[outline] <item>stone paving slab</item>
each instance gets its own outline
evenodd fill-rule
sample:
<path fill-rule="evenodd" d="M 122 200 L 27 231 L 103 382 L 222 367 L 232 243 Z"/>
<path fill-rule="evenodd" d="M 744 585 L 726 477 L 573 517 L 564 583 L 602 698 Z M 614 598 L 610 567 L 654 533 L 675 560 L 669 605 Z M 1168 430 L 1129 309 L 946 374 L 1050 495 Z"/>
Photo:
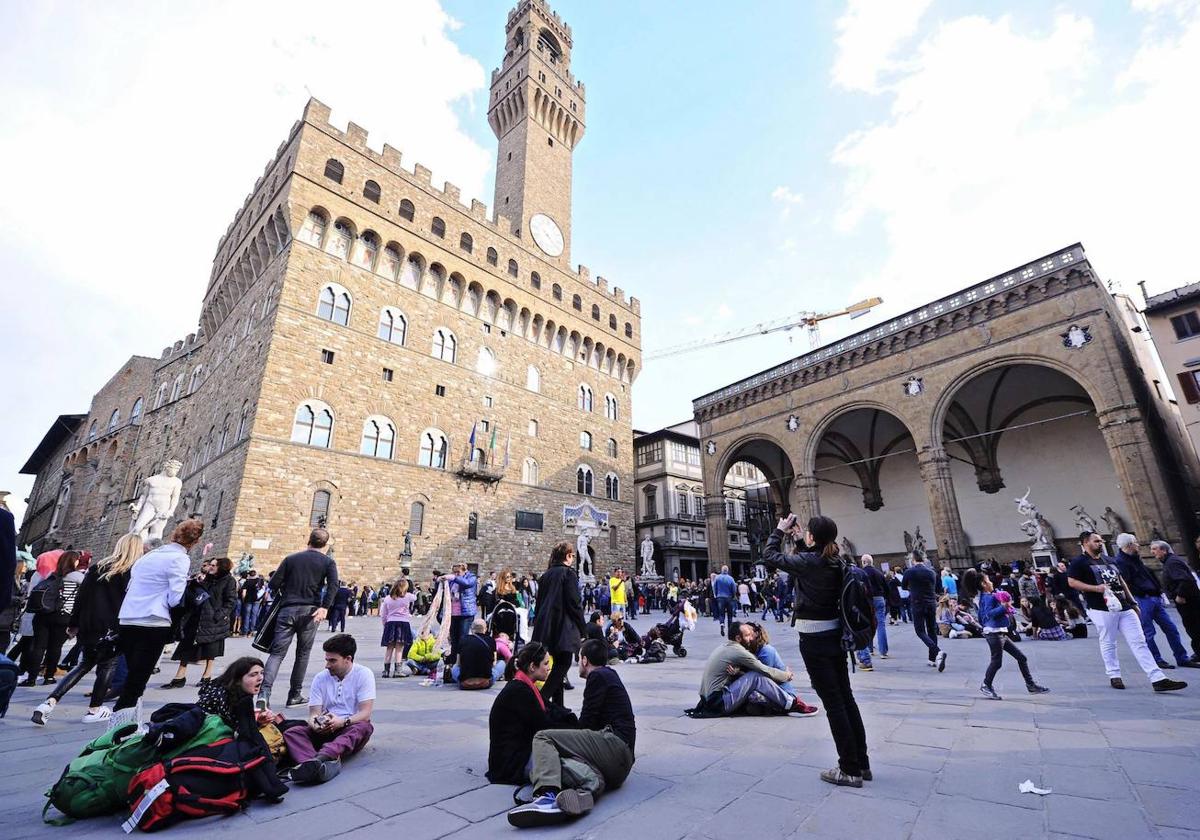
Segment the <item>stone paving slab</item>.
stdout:
<path fill-rule="evenodd" d="M 949 665 L 943 674 L 926 667 L 924 651 L 907 625 L 888 628 L 893 657 L 851 677 L 867 728 L 875 779 L 860 790 L 831 788 L 815 775 L 837 759 L 825 718 L 689 719 L 682 712 L 694 704 L 706 655 L 720 640 L 713 623 L 704 619 L 687 640 L 691 656 L 652 666 L 618 666 L 630 691 L 639 725 L 637 761 L 625 786 L 604 796 L 588 818 L 534 833 L 538 838 L 635 838 L 642 840 L 817 837 L 952 838 L 995 830 L 1011 837 L 1179 838 L 1200 836 L 1200 671 L 1192 688 L 1172 695 L 1156 695 L 1122 646 L 1127 691 L 1109 689 L 1095 640 L 1021 643 L 1036 676 L 1053 691 L 1037 697 L 1025 694 L 1015 664 L 1007 660 L 996 682 L 1004 701 L 989 701 L 977 693 L 988 650 L 981 640 L 948 640 Z M 513 790 L 486 782 L 487 714 L 495 693 L 420 686 L 417 679 L 379 681 L 375 735 L 368 747 L 326 786 L 293 789 L 280 805 L 254 804 L 240 816 L 179 824 L 169 833 L 184 838 L 280 837 L 289 840 L 330 837 L 485 838 L 517 835 L 504 818 Z M 34 727 L 28 717 L 47 689 L 19 689 L 0 731 L 0 839 L 70 836 L 76 840 L 120 837 L 119 818 L 100 818 L 59 830 L 39 823 L 44 791 L 97 729 L 80 724 L 89 678 L 59 707 L 47 728 Z M 348 625 L 363 646 L 359 661 L 379 671 L 378 618 L 354 618 Z M 818 703 L 808 684 L 790 631 L 770 623 L 777 645 L 797 674 L 796 684 L 806 701 Z M 161 673 L 146 696 L 146 708 L 194 697 L 194 688 L 163 691 Z M 1018 794 L 1017 784 L 1027 778 L 1054 791 L 1047 797 Z M 246 639 L 227 642 L 227 660 L 250 652 Z M 577 709 L 582 686 L 565 696 Z M 652 619 L 638 618 L 635 627 L 648 628 Z M 321 666 L 314 655 L 309 676 Z"/>

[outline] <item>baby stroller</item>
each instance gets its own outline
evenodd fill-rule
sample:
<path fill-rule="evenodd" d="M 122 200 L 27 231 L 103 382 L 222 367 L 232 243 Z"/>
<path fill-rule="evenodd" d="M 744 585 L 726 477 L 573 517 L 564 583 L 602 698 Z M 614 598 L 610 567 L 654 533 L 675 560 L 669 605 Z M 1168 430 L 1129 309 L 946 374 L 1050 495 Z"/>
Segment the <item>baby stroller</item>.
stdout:
<path fill-rule="evenodd" d="M 675 655 L 682 658 L 687 656 L 687 649 L 683 646 L 684 638 L 684 630 L 682 626 L 681 617 L 686 601 L 682 599 L 673 611 L 669 620 L 655 626 L 661 641 L 672 649 Z"/>
<path fill-rule="evenodd" d="M 520 632 L 521 624 L 520 616 L 517 608 L 508 601 L 499 600 L 488 619 L 489 625 L 489 634 L 494 638 L 497 633 L 504 632 L 516 645 L 522 641 Z"/>

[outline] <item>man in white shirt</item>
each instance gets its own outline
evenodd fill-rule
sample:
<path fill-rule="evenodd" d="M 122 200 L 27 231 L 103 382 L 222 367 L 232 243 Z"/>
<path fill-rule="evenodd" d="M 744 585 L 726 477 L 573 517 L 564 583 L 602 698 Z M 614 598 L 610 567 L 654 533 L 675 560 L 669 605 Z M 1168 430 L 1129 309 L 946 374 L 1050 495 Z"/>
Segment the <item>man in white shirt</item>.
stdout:
<path fill-rule="evenodd" d="M 354 662 L 357 646 L 354 638 L 347 634 L 336 634 L 323 643 L 326 669 L 314 677 L 310 690 L 308 725 L 304 727 L 295 726 L 283 731 L 288 754 L 296 764 L 291 773 L 292 781 L 303 783 L 324 783 L 340 773 L 342 759 L 359 752 L 373 734 L 373 726 L 370 720 L 376 695 L 375 678 L 369 668 Z"/>

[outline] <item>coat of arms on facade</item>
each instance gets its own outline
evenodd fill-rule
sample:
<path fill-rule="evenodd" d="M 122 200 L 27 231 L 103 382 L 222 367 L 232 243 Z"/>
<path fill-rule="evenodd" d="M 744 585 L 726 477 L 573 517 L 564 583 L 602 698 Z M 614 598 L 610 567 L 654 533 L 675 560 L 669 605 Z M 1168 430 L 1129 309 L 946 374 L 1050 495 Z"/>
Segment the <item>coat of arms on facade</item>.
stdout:
<path fill-rule="evenodd" d="M 800 425 L 800 420 L 798 416 L 792 413 L 787 419 L 786 423 L 788 431 L 792 432 L 796 432 Z"/>
<path fill-rule="evenodd" d="M 903 389 L 905 395 L 910 397 L 917 396 L 923 393 L 924 387 L 923 378 L 913 376 L 904 381 L 902 385 Z"/>
<path fill-rule="evenodd" d="M 1094 339 L 1090 333 L 1090 327 L 1086 326 L 1072 325 L 1067 332 L 1061 335 L 1064 347 L 1072 349 L 1077 349 L 1081 348 Z"/>
<path fill-rule="evenodd" d="M 710 457 L 714 455 L 717 450 L 717 446 L 714 441 L 709 440 L 707 443 L 705 448 L 706 452 Z"/>

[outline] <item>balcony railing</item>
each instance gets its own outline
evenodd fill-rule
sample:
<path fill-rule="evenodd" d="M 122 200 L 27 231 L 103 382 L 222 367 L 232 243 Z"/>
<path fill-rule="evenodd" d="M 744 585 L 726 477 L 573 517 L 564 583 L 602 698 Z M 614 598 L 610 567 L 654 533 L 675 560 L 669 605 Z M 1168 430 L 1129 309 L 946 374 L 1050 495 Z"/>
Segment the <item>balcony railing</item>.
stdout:
<path fill-rule="evenodd" d="M 476 480 L 495 483 L 503 479 L 505 471 L 504 464 L 490 464 L 476 460 L 468 459 L 463 459 L 456 470 L 456 474 L 469 480 Z"/>

